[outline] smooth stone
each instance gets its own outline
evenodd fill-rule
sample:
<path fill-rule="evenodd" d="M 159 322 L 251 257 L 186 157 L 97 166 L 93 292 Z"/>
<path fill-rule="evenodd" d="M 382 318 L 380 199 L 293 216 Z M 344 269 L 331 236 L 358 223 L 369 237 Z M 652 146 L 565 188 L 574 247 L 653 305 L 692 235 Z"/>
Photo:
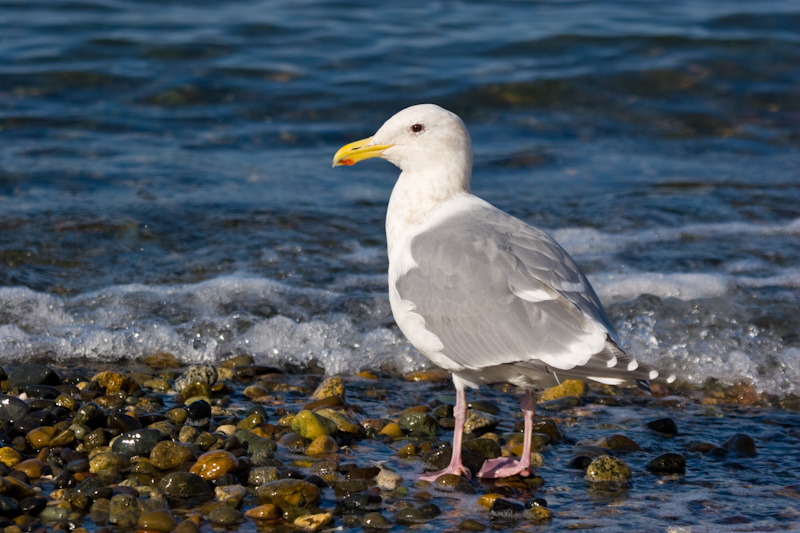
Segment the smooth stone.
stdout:
<path fill-rule="evenodd" d="M 67 519 L 70 514 L 70 509 L 58 506 L 48 506 L 39 514 L 38 518 L 45 524 L 53 524 Z"/>
<path fill-rule="evenodd" d="M 452 447 L 434 449 L 426 454 L 422 457 L 422 462 L 424 470 L 440 471 L 448 466 L 452 455 Z M 463 463 L 471 472 L 475 476 L 483 464 L 484 459 L 478 455 L 462 447 L 462 459 Z"/>
<path fill-rule="evenodd" d="M 581 405 L 583 405 L 581 399 L 576 397 L 569 396 L 553 400 L 538 403 L 536 407 L 549 411 L 553 411 L 557 412 L 572 409 Z"/>
<path fill-rule="evenodd" d="M 201 533 L 199 526 L 195 522 L 190 519 L 185 519 L 175 528 L 174 533 Z"/>
<path fill-rule="evenodd" d="M 339 396 L 329 396 L 322 399 L 309 402 L 304 405 L 303 409 L 311 410 L 314 411 L 320 409 L 333 408 L 343 406 L 345 403 L 343 399 Z"/>
<path fill-rule="evenodd" d="M 190 445 L 185 443 L 169 441 L 162 441 L 157 443 L 151 451 L 149 458 L 152 465 L 162 470 L 169 470 L 177 467 L 186 462 L 195 460 L 194 448 Z"/>
<path fill-rule="evenodd" d="M 257 521 L 262 520 L 274 520 L 280 518 L 282 514 L 281 510 L 275 505 L 267 503 L 268 504 L 262 504 L 252 508 L 245 512 L 245 516 Z"/>
<path fill-rule="evenodd" d="M 265 484 L 279 480 L 280 478 L 279 472 L 277 468 L 273 466 L 259 466 L 251 469 L 248 474 L 248 485 L 259 487 Z"/>
<path fill-rule="evenodd" d="M 240 421 L 235 425 L 234 433 L 236 428 L 237 429 L 251 430 L 257 426 L 266 422 L 262 415 L 258 413 L 253 413 Z"/>
<path fill-rule="evenodd" d="M 398 418 L 398 425 L 404 430 L 410 432 L 416 432 L 430 436 L 436 436 L 438 429 L 438 422 L 431 414 L 423 412 L 406 412 Z"/>
<path fill-rule="evenodd" d="M 675 453 L 665 453 L 653 459 L 646 465 L 646 469 L 651 472 L 658 474 L 685 474 L 686 464 L 686 459 L 682 455 Z"/>
<path fill-rule="evenodd" d="M 178 500 L 190 500 L 207 501 L 213 498 L 213 491 L 206 481 L 199 475 L 187 472 L 175 472 L 165 475 L 158 484 L 158 488 L 166 497 Z"/>
<path fill-rule="evenodd" d="M 63 408 L 70 412 L 74 411 L 77 407 L 77 402 L 72 396 L 65 394 L 60 394 L 55 400 L 55 405 Z"/>
<path fill-rule="evenodd" d="M 115 494 L 111 499 L 108 522 L 118 527 L 125 528 L 130 528 L 137 524 L 139 516 L 138 505 L 138 498 L 129 494 Z"/>
<path fill-rule="evenodd" d="M 317 531 L 325 527 L 333 521 L 333 515 L 329 511 L 324 513 L 320 513 L 308 515 L 304 515 L 296 518 L 293 523 L 295 527 L 297 527 L 305 531 Z"/>
<path fill-rule="evenodd" d="M 755 457 L 757 454 L 756 445 L 753 439 L 749 435 L 738 433 L 731 437 L 724 443 L 720 446 L 730 454 L 740 457 Z"/>
<path fill-rule="evenodd" d="M 390 521 L 379 512 L 370 512 L 363 517 L 362 526 L 365 528 L 381 530 L 387 530 L 393 528 L 393 523 Z"/>
<path fill-rule="evenodd" d="M 14 499 L 4 496 L 0 495 L 0 517 L 10 518 L 18 515 L 23 512 L 20 506 Z"/>
<path fill-rule="evenodd" d="M 131 465 L 129 459 L 124 455 L 114 452 L 104 452 L 93 456 L 89 461 L 90 465 L 89 472 L 96 474 L 100 474 L 109 470 L 114 471 L 121 472 L 129 469 Z"/>
<path fill-rule="evenodd" d="M 401 475 L 390 470 L 382 469 L 375 479 L 378 487 L 383 490 L 394 490 L 403 483 L 403 479 Z"/>
<path fill-rule="evenodd" d="M 380 435 L 388 436 L 394 439 L 400 438 L 404 435 L 401 427 L 397 422 L 392 422 L 385 425 L 379 432 Z"/>
<path fill-rule="evenodd" d="M 142 428 L 142 423 L 137 419 L 127 414 L 116 412 L 112 412 L 107 418 L 106 427 L 119 431 L 120 433 L 124 433 Z"/>
<path fill-rule="evenodd" d="M 494 416 L 469 409 L 464 426 L 464 434 L 481 434 L 492 430 L 497 427 L 498 421 Z"/>
<path fill-rule="evenodd" d="M 62 380 L 56 371 L 48 366 L 35 363 L 24 363 L 13 370 L 8 377 L 8 389 L 21 391 L 32 385 L 62 385 Z"/>
<path fill-rule="evenodd" d="M 22 400 L 14 396 L 4 394 L 0 394 L 0 420 L 8 421 L 12 423 L 23 419 L 30 411 L 29 406 Z"/>
<path fill-rule="evenodd" d="M 257 454 L 261 454 L 269 458 L 274 456 L 278 448 L 277 444 L 274 440 L 265 438 L 247 430 L 238 430 L 233 434 L 241 443 L 246 445 L 249 453 L 253 457 Z"/>
<path fill-rule="evenodd" d="M 427 522 L 429 519 L 423 512 L 418 509 L 412 508 L 397 510 L 393 517 L 394 521 L 400 524 L 408 526 Z"/>
<path fill-rule="evenodd" d="M 290 508 L 304 508 L 316 504 L 320 498 L 320 490 L 316 485 L 301 480 L 293 479 L 284 479 L 275 482 L 269 483 L 257 489 L 258 498 L 261 503 L 270 503 L 283 509 Z"/>
<path fill-rule="evenodd" d="M 458 529 L 464 531 L 474 531 L 478 532 L 483 531 L 487 528 L 485 525 L 473 519 L 466 519 L 459 523 L 457 526 Z"/>
<path fill-rule="evenodd" d="M 562 382 L 559 385 L 543 390 L 539 397 L 539 402 L 546 402 L 568 397 L 581 398 L 586 395 L 586 386 L 584 382 L 580 380 L 569 379 Z"/>
<path fill-rule="evenodd" d="M 202 421 L 208 419 L 212 416 L 212 411 L 210 403 L 204 399 L 199 399 L 187 404 L 185 407 L 189 421 Z"/>
<path fill-rule="evenodd" d="M 7 467 L 12 467 L 14 466 L 23 460 L 23 455 L 18 451 L 16 449 L 9 446 L 5 446 L 0 449 L 0 464 L 1 464 Z"/>
<path fill-rule="evenodd" d="M 671 418 L 663 418 L 645 423 L 645 427 L 654 432 L 667 436 L 673 436 L 678 434 L 678 428 L 676 422 Z"/>
<path fill-rule="evenodd" d="M 374 478 L 382 472 L 381 468 L 375 466 L 371 467 L 358 467 L 350 468 L 347 472 L 345 476 L 347 480 L 357 480 L 355 479 L 369 480 Z"/>
<path fill-rule="evenodd" d="M 368 486 L 365 480 L 347 480 L 338 482 L 333 485 L 335 498 L 342 500 L 353 494 L 365 491 L 368 487 Z"/>
<path fill-rule="evenodd" d="M 611 436 L 602 438 L 594 444 L 613 451 L 622 452 L 642 451 L 640 445 L 628 437 L 620 434 L 616 434 Z"/>
<path fill-rule="evenodd" d="M 520 519 L 524 517 L 526 512 L 526 508 L 523 504 L 502 498 L 496 498 L 493 502 L 489 510 L 489 517 L 503 519 Z"/>
<path fill-rule="evenodd" d="M 363 435 L 363 428 L 346 415 L 338 411 L 328 408 L 322 408 L 314 411 L 321 416 L 327 418 L 335 423 L 338 431 L 349 434 L 359 436 Z"/>
<path fill-rule="evenodd" d="M 207 481 L 214 481 L 226 474 L 235 471 L 239 465 L 238 459 L 230 452 L 223 450 L 214 450 L 206 453 L 200 456 L 194 465 L 190 468 L 190 472 L 198 475 Z"/>
<path fill-rule="evenodd" d="M 41 477 L 44 466 L 41 460 L 34 458 L 27 459 L 20 462 L 13 467 L 14 471 L 24 472 L 29 479 L 37 479 Z"/>
<path fill-rule="evenodd" d="M 340 500 L 341 505 L 348 510 L 359 514 L 367 512 L 380 510 L 383 500 L 379 495 L 363 493 L 357 493 L 348 496 Z"/>
<path fill-rule="evenodd" d="M 177 527 L 177 521 L 169 510 L 165 509 L 153 511 L 140 515 L 137 522 L 138 529 L 150 532 L 161 533 L 170 533 Z"/>
<path fill-rule="evenodd" d="M 179 399 L 186 401 L 191 398 L 198 397 L 210 397 L 212 393 L 211 385 L 205 382 L 199 381 L 194 381 L 185 385 L 178 396 Z"/>
<path fill-rule="evenodd" d="M 96 402 L 86 402 L 77 410 L 74 422 L 76 424 L 82 424 L 94 429 L 105 425 L 107 419 L 102 408 Z"/>
<path fill-rule="evenodd" d="M 311 396 L 311 400 L 319 400 L 333 396 L 338 396 L 343 399 L 345 398 L 345 389 L 344 384 L 341 378 L 337 376 L 333 376 L 325 379 L 316 389 Z"/>
<path fill-rule="evenodd" d="M 326 435 L 331 436 L 335 434 L 337 430 L 335 422 L 329 419 L 308 410 L 303 410 L 296 415 L 293 420 L 291 426 L 293 431 L 305 438 L 312 440 L 321 435 Z"/>
<path fill-rule="evenodd" d="M 615 482 L 626 481 L 631 478 L 631 472 L 627 465 L 620 459 L 606 455 L 603 455 L 593 460 L 587 468 L 586 479 L 591 482 Z"/>
<path fill-rule="evenodd" d="M 166 420 L 162 420 L 149 424 L 146 428 L 153 429 L 158 431 L 163 435 L 173 439 L 178 436 L 178 431 L 176 427 Z"/>
<path fill-rule="evenodd" d="M 320 435 L 313 440 L 308 446 L 306 453 L 309 455 L 315 455 L 332 454 L 337 452 L 339 448 L 335 440 L 331 437 L 327 435 Z"/>
<path fill-rule="evenodd" d="M 539 417 L 534 420 L 533 425 L 533 433 L 544 434 L 548 436 L 552 444 L 559 444 L 563 438 L 563 434 L 556 422 L 549 418 Z M 518 429 L 521 431 L 522 427 Z"/>
<path fill-rule="evenodd" d="M 118 453 L 126 457 L 131 458 L 137 456 L 149 456 L 162 437 L 161 433 L 155 429 L 144 428 L 138 429 L 124 433 L 117 438 L 113 443 L 111 447 L 113 452 Z"/>
<path fill-rule="evenodd" d="M 33 496 L 31 497 L 24 498 L 19 501 L 19 507 L 24 513 L 32 516 L 36 516 L 46 507 L 48 500 L 46 497 L 40 496 Z"/>
<path fill-rule="evenodd" d="M 462 449 L 467 450 L 479 456 L 485 460 L 492 459 L 502 456 L 502 451 L 500 445 L 493 440 L 485 438 L 478 438 L 463 442 Z"/>
<path fill-rule="evenodd" d="M 443 474 L 437 478 L 434 482 L 434 487 L 439 490 L 445 492 L 454 492 L 461 481 L 461 476 L 453 474 Z"/>
<path fill-rule="evenodd" d="M 217 501 L 221 502 L 230 507 L 239 508 L 245 497 L 247 496 L 248 492 L 247 488 L 237 483 L 233 483 L 225 486 L 216 486 L 214 490 L 215 498 Z"/>
<path fill-rule="evenodd" d="M 105 499 L 110 500 L 113 492 L 112 488 L 107 486 L 102 480 L 96 477 L 90 477 L 78 484 L 74 489 L 77 494 L 85 495 L 92 500 Z"/>
<path fill-rule="evenodd" d="M 208 520 L 214 525 L 226 527 L 232 526 L 244 521 L 244 517 L 240 511 L 228 506 L 221 506 L 212 510 L 208 515 Z"/>
<path fill-rule="evenodd" d="M 121 373 L 113 371 L 105 371 L 94 375 L 91 381 L 99 386 L 107 395 L 119 393 L 130 394 L 140 388 L 137 382 L 131 377 Z"/>
<path fill-rule="evenodd" d="M 205 364 L 193 365 L 191 366 L 175 380 L 175 390 L 180 394 L 188 384 L 195 382 L 203 382 L 209 385 L 213 385 L 217 381 L 218 375 L 216 368 L 213 365 Z"/>

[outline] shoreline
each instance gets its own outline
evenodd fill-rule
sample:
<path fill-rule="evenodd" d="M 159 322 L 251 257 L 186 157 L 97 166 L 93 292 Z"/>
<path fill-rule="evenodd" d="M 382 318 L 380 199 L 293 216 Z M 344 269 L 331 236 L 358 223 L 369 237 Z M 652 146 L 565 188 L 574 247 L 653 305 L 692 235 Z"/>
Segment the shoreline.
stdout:
<path fill-rule="evenodd" d="M 417 480 L 423 469 L 438 469 L 449 460 L 454 392 L 448 373 L 430 369 L 399 378 L 363 372 L 356 376 L 324 376 L 318 373 L 289 373 L 255 364 L 249 356 L 238 356 L 215 365 L 185 366 L 166 353 L 122 365 L 77 365 L 71 368 L 28 364 L 6 368 L 0 417 L 13 419 L 2 430 L 0 495 L 6 508 L 0 511 L 5 528 L 72 530 L 208 531 L 321 530 L 333 528 L 398 529 L 422 524 L 437 531 L 539 527 L 551 531 L 578 529 L 614 530 L 618 511 L 633 529 L 680 527 L 687 531 L 710 531 L 724 524 L 758 531 L 800 528 L 800 486 L 795 482 L 800 463 L 800 416 L 797 399 L 767 397 L 746 386 L 692 388 L 656 385 L 651 396 L 628 389 L 565 382 L 559 391 L 549 390 L 537 410 L 533 476 L 500 480 L 467 480 L 445 475 L 432 483 Z M 464 454 L 474 473 L 485 458 L 520 453 L 518 395 L 513 387 L 500 385 L 467 392 L 471 412 Z M 748 510 L 758 495 L 771 498 Z"/>

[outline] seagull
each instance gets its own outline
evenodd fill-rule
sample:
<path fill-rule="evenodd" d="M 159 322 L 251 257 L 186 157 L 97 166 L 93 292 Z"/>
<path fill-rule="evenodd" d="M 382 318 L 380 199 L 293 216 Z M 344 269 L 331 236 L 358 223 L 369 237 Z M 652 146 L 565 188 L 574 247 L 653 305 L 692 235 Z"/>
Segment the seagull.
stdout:
<path fill-rule="evenodd" d="M 477 476 L 484 478 L 501 478 L 516 475 L 530 476 L 531 444 L 536 401 L 532 391 L 571 378 L 615 385 L 631 382 L 646 390 L 659 371 L 624 353 L 616 331 L 589 282 L 568 254 L 552 237 L 471 194 L 470 186 L 473 158 L 470 136 L 463 121 L 455 114 L 431 103 L 405 108 L 386 121 L 372 137 L 344 145 L 333 157 L 333 166 L 349 166 L 366 159 L 383 158 L 402 170 L 390 197 L 386 218 L 389 295 L 394 320 L 412 345 L 436 365 L 451 372 L 456 391 L 455 424 L 451 462 L 444 470 L 421 477 L 430 481 L 445 473 L 472 477 L 462 461 L 461 447 L 467 411 L 465 388 L 500 382 L 510 383 L 526 390 L 521 405 L 524 420 L 523 451 L 519 461 L 503 457 L 485 461 Z"/>

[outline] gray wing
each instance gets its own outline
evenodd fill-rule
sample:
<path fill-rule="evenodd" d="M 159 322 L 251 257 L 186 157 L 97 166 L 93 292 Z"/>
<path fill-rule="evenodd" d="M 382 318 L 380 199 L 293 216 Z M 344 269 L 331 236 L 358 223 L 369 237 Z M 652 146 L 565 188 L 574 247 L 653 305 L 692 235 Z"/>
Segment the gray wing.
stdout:
<path fill-rule="evenodd" d="M 594 291 L 571 257 L 547 234 L 487 205 L 461 212 L 411 240 L 411 255 L 417 265 L 397 279 L 396 286 L 400 297 L 414 304 L 414 311 L 423 317 L 426 328 L 439 337 L 445 355 L 460 365 L 475 370 L 501 364 L 544 365 L 561 370 L 570 370 L 609 375 L 609 366 L 619 367 L 612 375 L 627 369 L 632 359 L 624 354 L 613 340 L 616 334 Z M 628 379 L 648 377 L 646 371 L 643 376 L 625 375 Z"/>

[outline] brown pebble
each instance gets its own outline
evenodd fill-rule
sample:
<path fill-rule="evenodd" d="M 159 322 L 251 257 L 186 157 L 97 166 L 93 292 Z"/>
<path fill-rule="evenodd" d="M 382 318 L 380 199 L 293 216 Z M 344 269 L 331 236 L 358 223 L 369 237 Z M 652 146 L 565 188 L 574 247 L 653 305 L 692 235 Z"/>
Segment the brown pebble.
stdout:
<path fill-rule="evenodd" d="M 467 519 L 458 524 L 458 529 L 465 531 L 484 531 L 486 528 L 486 526 L 475 520 L 471 519 Z"/>
<path fill-rule="evenodd" d="M 36 459 L 28 459 L 20 462 L 13 467 L 13 470 L 25 472 L 26 475 L 31 479 L 37 479 L 42 476 L 43 464 L 40 460 Z"/>
<path fill-rule="evenodd" d="M 238 467 L 238 459 L 230 452 L 223 450 L 214 450 L 201 455 L 190 469 L 190 473 L 199 475 L 208 481 L 214 481 L 226 474 L 235 471 Z"/>
<path fill-rule="evenodd" d="M 332 437 L 325 435 L 320 435 L 313 440 L 309 445 L 306 451 L 307 455 L 318 455 L 336 453 L 338 450 L 338 446 L 336 442 Z"/>
<path fill-rule="evenodd" d="M 417 455 L 417 448 L 413 443 L 409 443 L 396 452 L 399 457 L 404 458 L 412 457 Z"/>
<path fill-rule="evenodd" d="M 159 533 L 169 533 L 176 529 L 177 523 L 171 512 L 165 509 L 158 510 L 143 514 L 139 518 L 137 524 L 139 530 L 153 531 Z"/>
<path fill-rule="evenodd" d="M 403 436 L 402 428 L 397 423 L 393 422 L 388 424 L 380 430 L 379 434 L 389 436 L 393 438 L 399 438 Z"/>
<path fill-rule="evenodd" d="M 309 410 L 313 410 L 321 408 L 330 408 L 342 406 L 345 403 L 341 397 L 342 396 L 334 395 L 323 398 L 319 400 L 312 401 L 306 404 L 302 409 Z"/>
<path fill-rule="evenodd" d="M 273 504 L 267 503 L 257 506 L 245 512 L 245 516 L 246 516 L 254 520 L 274 520 L 280 518 L 282 514 L 281 510 Z"/>

